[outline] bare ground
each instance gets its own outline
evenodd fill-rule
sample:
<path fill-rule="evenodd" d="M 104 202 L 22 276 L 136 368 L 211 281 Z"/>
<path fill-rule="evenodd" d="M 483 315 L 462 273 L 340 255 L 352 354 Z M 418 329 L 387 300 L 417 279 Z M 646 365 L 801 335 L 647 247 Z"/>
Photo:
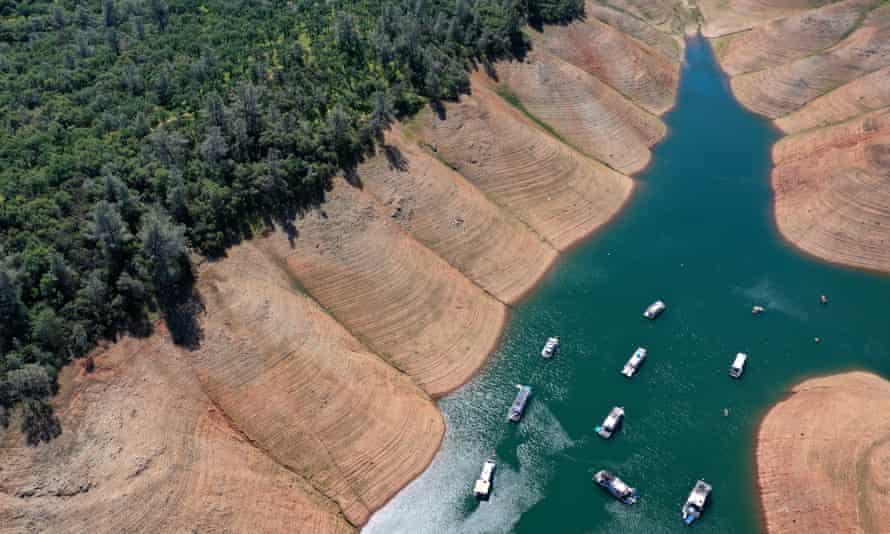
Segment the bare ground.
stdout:
<path fill-rule="evenodd" d="M 720 61 L 733 76 L 731 85 L 736 96 L 746 107 L 774 119 L 779 127 L 791 135 L 774 147 L 772 181 L 775 194 L 775 215 L 778 228 L 785 238 L 806 252 L 830 261 L 878 271 L 890 271 L 890 174 L 887 155 L 890 145 L 885 107 L 890 103 L 890 6 L 871 0 L 849 0 L 820 7 L 803 2 L 775 0 L 763 3 L 760 15 L 747 18 L 749 30 L 720 41 Z M 719 12 L 712 23 L 721 24 L 729 11 Z M 794 11 L 786 18 L 775 18 L 776 12 Z M 730 1 L 729 12 L 744 3 Z"/>
<path fill-rule="evenodd" d="M 858 372 L 808 380 L 794 387 L 791 396 L 772 408 L 761 423 L 757 441 L 758 479 L 768 532 L 787 534 L 833 533 L 842 534 L 887 534 L 890 530 L 890 420 L 886 416 L 890 408 L 890 382 L 875 375 Z"/>

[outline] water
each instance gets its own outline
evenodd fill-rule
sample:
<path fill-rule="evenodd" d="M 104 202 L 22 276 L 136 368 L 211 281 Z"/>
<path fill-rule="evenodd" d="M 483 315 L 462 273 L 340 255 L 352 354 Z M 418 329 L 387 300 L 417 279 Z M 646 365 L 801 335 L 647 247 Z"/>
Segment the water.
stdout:
<path fill-rule="evenodd" d="M 665 119 L 672 133 L 655 149 L 652 166 L 639 177 L 636 196 L 616 222 L 567 257 L 533 296 L 517 308 L 501 346 L 479 378 L 440 402 L 449 426 L 442 448 L 428 470 L 371 519 L 366 533 L 647 533 L 688 532 L 680 519 L 680 507 L 698 477 L 714 485 L 713 501 L 694 530 L 700 533 L 756 533 L 762 529 L 755 482 L 754 437 L 759 419 L 795 383 L 808 376 L 862 368 L 890 376 L 890 331 L 885 310 L 890 298 L 890 279 L 821 263 L 801 255 L 780 239 L 771 216 L 770 147 L 780 137 L 769 122 L 742 109 L 733 97 L 707 43 L 698 37 L 689 41 L 677 106 Z M 590 481 L 594 472 L 604 468 L 612 470 L 641 492 L 640 503 L 625 508 Z M 470 493 L 484 460 L 494 452 L 500 460 L 491 501 L 479 504 Z M 536 390 L 525 419 L 517 426 L 504 421 L 518 383 L 530 384 Z M 614 404 L 626 407 L 625 427 L 608 442 L 592 432 Z M 618 374 L 626 360 L 640 344 L 649 348 L 649 358 L 631 381 Z M 726 372 L 737 351 L 750 353 L 743 380 L 733 381 Z M 561 353 L 551 361 L 542 360 L 538 352 L 549 335 L 562 337 Z M 656 297 L 666 300 L 669 309 L 655 322 L 646 321 L 640 314 Z M 765 305 L 767 312 L 755 318 L 750 311 L 753 304 Z M 823 292 L 831 301 L 826 307 L 818 302 Z"/>

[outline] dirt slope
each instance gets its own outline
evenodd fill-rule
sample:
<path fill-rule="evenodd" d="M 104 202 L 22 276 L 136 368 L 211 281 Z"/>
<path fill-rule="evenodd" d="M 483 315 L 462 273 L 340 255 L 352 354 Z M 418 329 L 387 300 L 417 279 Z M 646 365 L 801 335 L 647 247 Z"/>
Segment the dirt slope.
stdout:
<path fill-rule="evenodd" d="M 665 56 L 657 49 L 643 43 L 602 22 L 594 17 L 563 26 L 548 26 L 543 33 L 532 33 L 534 46 L 566 61 L 596 77 L 616 90 L 630 100 L 653 114 L 660 115 L 673 106 L 679 82 L 679 65 L 673 61 L 674 51 Z"/>
<path fill-rule="evenodd" d="M 887 534 L 890 530 L 890 420 L 886 415 L 890 409 L 890 382 L 875 375 L 858 372 L 808 380 L 794 387 L 792 395 L 772 408 L 761 423 L 757 441 L 758 479 L 768 532 L 784 534 L 837 533 Z"/>
<path fill-rule="evenodd" d="M 650 147 L 665 136 L 666 128 L 658 118 L 633 104 L 619 93 L 590 74 L 543 51 L 533 51 L 524 61 L 500 62 L 497 66 L 497 79 L 515 95 L 529 112 L 555 130 L 564 139 L 582 152 L 609 165 L 620 172 L 631 174 L 643 169 L 651 159 Z"/>
<path fill-rule="evenodd" d="M 387 146 L 377 156 L 360 166 L 357 175 L 364 189 L 374 196 L 401 227 L 480 286 L 505 303 L 514 303 L 544 274 L 557 255 L 556 250 L 541 239 L 531 228 L 490 200 L 462 176 L 424 150 L 413 140 L 406 139 L 398 126 L 387 135 Z"/>
<path fill-rule="evenodd" d="M 775 168 L 772 177 L 775 194 L 775 214 L 778 227 L 785 237 L 809 253 L 845 264 L 872 269 L 887 269 L 890 264 L 890 110 L 886 109 L 860 116 L 850 121 L 783 139 L 774 149 Z"/>
<path fill-rule="evenodd" d="M 182 351 L 173 345 L 163 331 L 146 340 L 124 339 L 97 360 L 97 369 L 92 375 L 73 377 L 79 367 L 67 368 L 61 394 L 56 398 L 64 433 L 48 445 L 35 448 L 24 446 L 18 435 L 8 435 L 2 444 L 3 466 L 0 470 L 0 532 L 12 534 L 47 532 L 59 533 L 184 532 L 286 532 L 297 524 L 319 534 L 352 532 L 352 528 L 329 501 L 318 494 L 308 483 L 258 450 L 230 426 L 218 408 L 204 394 Z"/>
<path fill-rule="evenodd" d="M 322 493 L 335 500 L 352 524 L 361 524 L 399 488 L 424 469 L 436 451 L 445 426 L 435 405 L 410 379 L 373 354 L 311 300 L 294 288 L 294 279 L 284 266 L 285 256 L 276 253 L 289 249 L 285 234 L 273 231 L 270 235 L 233 248 L 225 260 L 210 264 L 201 272 L 199 289 L 205 300 L 204 338 L 200 348 L 189 356 L 207 394 L 245 435 L 282 465 L 310 480 Z"/>
<path fill-rule="evenodd" d="M 686 2 L 681 0 L 599 0 L 593 1 L 587 0 L 585 7 L 585 14 L 599 19 L 640 40 L 640 34 L 630 28 L 633 23 L 628 19 L 635 19 L 646 22 L 646 24 L 664 33 L 676 36 L 678 45 L 683 46 L 682 36 L 691 22 L 691 16 Z M 625 21 L 616 23 L 612 17 L 620 16 Z M 603 17 L 606 10 L 613 12 L 608 19 Z M 647 39 L 641 39 L 652 45 Z M 677 59 L 683 59 L 681 54 Z"/>
<path fill-rule="evenodd" d="M 890 237 L 890 185 L 886 107 L 890 100 L 890 6 L 873 0 L 849 0 L 818 7 L 813 2 L 767 1 L 746 20 L 750 30 L 717 42 L 721 62 L 733 76 L 731 85 L 737 97 L 746 107 L 775 119 L 779 128 L 792 135 L 775 146 L 772 179 L 775 196 L 775 215 L 779 231 L 791 242 L 810 253 L 827 260 L 875 270 L 890 271 L 890 253 L 886 252 Z M 708 23 L 722 24 L 729 11 L 714 11 L 718 15 Z M 774 18 L 788 10 L 794 11 L 788 18 Z M 730 2 L 729 12 L 745 3 Z"/>
<path fill-rule="evenodd" d="M 775 19 L 791 16 L 804 11 L 829 4 L 833 0 L 697 0 L 697 4 L 704 18 L 702 32 L 705 37 L 713 38 L 749 29 L 753 26 Z"/>
<path fill-rule="evenodd" d="M 290 250 L 284 242 L 275 255 L 287 256 L 287 264 L 314 298 L 352 333 L 395 367 L 408 375 L 431 395 L 439 396 L 464 383 L 481 365 L 495 346 L 506 317 L 505 306 L 403 230 L 372 196 L 346 184 L 336 186 L 321 211 L 314 211 L 296 223 L 298 235 Z"/>
<path fill-rule="evenodd" d="M 732 76 L 776 66 L 811 55 L 836 44 L 854 29 L 877 2 L 873 0 L 851 0 L 834 4 L 763 24 L 732 38 L 721 50 L 721 63 L 728 74 Z"/>
<path fill-rule="evenodd" d="M 869 72 L 890 65 L 890 5 L 871 12 L 856 31 L 837 45 L 825 51 L 763 70 L 737 76 L 732 79 L 732 87 L 738 99 L 749 109 L 772 118 L 781 117 L 797 110 L 812 100 Z M 788 36 L 788 40 L 793 40 L 793 36 Z"/>
<path fill-rule="evenodd" d="M 776 120 L 776 124 L 785 132 L 791 134 L 805 130 L 826 126 L 853 118 L 862 114 L 890 106 L 890 67 L 886 67 L 856 79 L 849 83 L 814 100 L 799 110 Z"/>
<path fill-rule="evenodd" d="M 495 94 L 476 76 L 473 85 L 473 94 L 462 99 L 460 103 L 446 106 L 445 119 L 427 114 L 414 125 L 418 138 L 435 147 L 439 155 L 494 201 L 512 212 L 558 249 L 565 249 L 607 221 L 618 211 L 630 194 L 632 187 L 632 180 L 567 147 L 540 129 L 517 110 Z"/>

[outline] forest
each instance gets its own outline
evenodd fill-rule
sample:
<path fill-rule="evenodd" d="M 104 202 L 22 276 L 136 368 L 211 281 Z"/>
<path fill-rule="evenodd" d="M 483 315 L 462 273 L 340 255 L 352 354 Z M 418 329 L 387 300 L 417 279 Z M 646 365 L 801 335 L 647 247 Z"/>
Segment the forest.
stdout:
<path fill-rule="evenodd" d="M 49 439 L 61 431 L 48 403 L 63 365 L 88 353 L 99 340 L 113 340 L 123 332 L 146 336 L 157 317 L 175 323 L 190 299 L 194 258 L 219 256 L 230 246 L 271 222 L 287 222 L 304 208 L 321 203 L 335 176 L 355 166 L 382 138 L 382 132 L 394 121 L 469 90 L 468 70 L 487 66 L 498 58 L 521 54 L 528 46 L 525 27 L 569 21 L 583 15 L 583 0 L 258 0 L 197 2 L 184 0 L 0 0 L 0 426 L 17 420 L 31 443 Z"/>

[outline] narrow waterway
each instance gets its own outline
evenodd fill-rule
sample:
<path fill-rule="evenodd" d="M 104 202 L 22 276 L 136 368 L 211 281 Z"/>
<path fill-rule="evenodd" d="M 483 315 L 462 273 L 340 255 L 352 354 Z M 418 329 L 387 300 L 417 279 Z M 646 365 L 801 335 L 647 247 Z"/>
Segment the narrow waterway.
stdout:
<path fill-rule="evenodd" d="M 680 518 L 680 507 L 698 477 L 714 485 L 713 501 L 694 530 L 704 533 L 755 533 L 761 530 L 753 451 L 758 420 L 794 383 L 808 376 L 852 369 L 868 369 L 890 377 L 889 278 L 831 266 L 803 256 L 781 240 L 771 217 L 770 147 L 780 137 L 769 122 L 741 108 L 734 99 L 706 41 L 698 38 L 689 40 L 677 105 L 665 118 L 671 133 L 654 151 L 653 165 L 638 178 L 638 191 L 625 212 L 605 230 L 567 256 L 535 293 L 516 309 L 504 340 L 488 366 L 474 381 L 440 402 L 449 427 L 442 448 L 429 469 L 372 518 L 365 533 L 654 533 L 687 531 Z M 636 487 L 642 497 L 636 506 L 624 507 L 592 483 L 592 474 L 605 467 Z M 471 492 L 484 459 L 494 454 L 500 461 L 490 502 L 477 503 Z M 518 383 L 530 384 L 536 392 L 524 420 L 516 426 L 504 420 Z M 626 407 L 625 427 L 608 442 L 592 432 L 614 404 Z M 649 347 L 649 359 L 631 381 L 618 373 L 636 346 Z M 737 351 L 749 352 L 749 365 L 742 381 L 732 381 L 726 371 Z M 551 361 L 542 360 L 539 351 L 549 334 L 562 337 L 561 353 Z M 640 313 L 656 297 L 666 300 L 669 310 L 655 322 L 648 322 Z M 750 314 L 755 303 L 768 308 L 761 317 Z M 823 292 L 831 300 L 826 307 L 818 302 Z"/>

